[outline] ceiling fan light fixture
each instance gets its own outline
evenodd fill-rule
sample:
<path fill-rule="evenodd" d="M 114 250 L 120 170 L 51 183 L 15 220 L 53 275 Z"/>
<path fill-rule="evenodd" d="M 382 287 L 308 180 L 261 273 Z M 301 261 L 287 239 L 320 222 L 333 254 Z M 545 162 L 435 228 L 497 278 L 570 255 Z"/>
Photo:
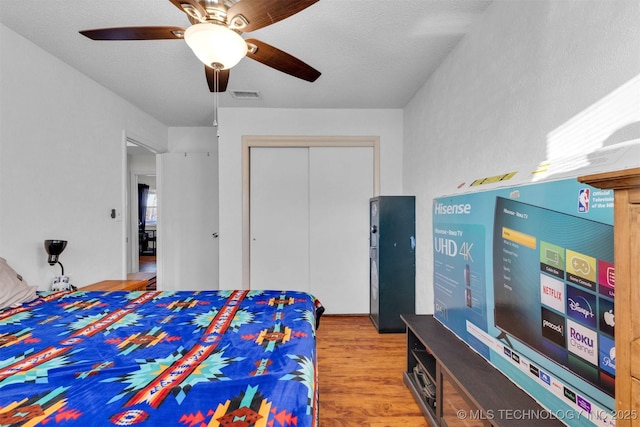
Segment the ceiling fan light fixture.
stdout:
<path fill-rule="evenodd" d="M 247 53 L 247 45 L 243 38 L 237 33 L 222 25 L 211 23 L 199 23 L 191 26 L 185 31 L 184 38 L 188 46 L 192 49 L 194 53 L 205 65 L 213 67 L 214 63 L 219 69 L 229 69 L 236 65 Z"/>
<path fill-rule="evenodd" d="M 186 3 L 181 3 L 180 5 L 185 12 L 186 13 L 193 18 L 198 21 L 200 21 L 204 19 L 199 10 L 196 9 L 193 5 Z"/>

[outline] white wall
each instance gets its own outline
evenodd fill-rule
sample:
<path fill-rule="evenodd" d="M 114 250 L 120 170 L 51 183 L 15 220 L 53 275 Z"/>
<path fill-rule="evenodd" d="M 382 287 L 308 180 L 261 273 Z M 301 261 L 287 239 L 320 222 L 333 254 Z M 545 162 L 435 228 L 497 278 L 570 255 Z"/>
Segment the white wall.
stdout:
<path fill-rule="evenodd" d="M 143 174 L 154 175 L 156 172 L 156 154 L 137 154 L 128 156 L 128 166 L 130 170 L 138 174 Z M 146 176 L 142 175 L 138 182 L 146 184 L 156 187 L 155 180 L 156 182 L 155 176 Z"/>
<path fill-rule="evenodd" d="M 218 142 L 216 136 L 216 130 L 212 127 L 170 127 L 168 135 L 168 152 L 218 152 Z"/>
<path fill-rule="evenodd" d="M 513 170 L 526 170 L 549 156 L 547 141 L 550 133 L 640 74 L 639 6 L 637 1 L 561 0 L 495 1 L 484 16 L 403 110 L 327 110 L 221 109 L 219 143 L 221 288 L 234 288 L 242 285 L 241 135 L 379 135 L 381 139 L 381 194 L 415 194 L 417 198 L 417 311 L 432 312 L 431 202 L 434 197 L 451 192 L 460 182 Z M 213 128 L 168 128 L 0 24 L 0 256 L 7 258 L 29 281 L 44 288 L 59 269 L 47 266 L 42 241 L 48 238 L 67 238 L 70 242 L 61 259 L 77 285 L 123 275 L 124 223 L 109 219 L 110 208 L 124 206 L 124 151 L 123 132 L 161 151 L 208 151 L 215 148 Z"/>
<path fill-rule="evenodd" d="M 323 110 L 259 109 L 249 108 L 247 109 L 220 109 L 219 120 L 220 131 L 219 150 L 220 230 L 220 289 L 233 289 L 242 288 L 242 171 L 241 140 L 243 135 L 348 136 L 380 136 L 381 194 L 402 194 L 402 110 Z"/>
<path fill-rule="evenodd" d="M 69 244 L 60 258 L 73 283 L 80 286 L 108 278 L 122 278 L 126 275 L 125 242 L 125 221 L 115 221 L 109 217 L 111 208 L 124 209 L 125 165 L 124 133 L 161 151 L 167 150 L 167 127 L 4 26 L 0 26 L 0 254 L 32 284 L 47 288 L 52 276 L 60 273 L 60 268 L 47 265 L 43 241 L 50 238 L 68 240 Z"/>
<path fill-rule="evenodd" d="M 614 1 L 586 0 L 544 0 L 516 1 L 496 0 L 488 9 L 485 15 L 414 97 L 404 110 L 404 192 L 417 195 L 417 312 L 433 313 L 431 208 L 433 198 L 453 192 L 461 182 L 512 171 L 528 175 L 537 164 L 549 158 L 554 153 L 548 142 L 554 132 L 617 89 L 640 76 L 640 3 L 636 0 Z M 581 131 L 565 137 L 562 144 L 575 154 L 587 149 L 584 139 L 598 131 L 593 120 L 586 120 L 575 128 Z M 624 87 L 636 93 L 629 97 L 636 111 L 640 111 L 640 85 L 632 84 Z M 617 111 L 603 111 L 593 116 L 598 119 L 606 118 L 611 131 L 615 129 L 611 122 L 620 117 Z"/>

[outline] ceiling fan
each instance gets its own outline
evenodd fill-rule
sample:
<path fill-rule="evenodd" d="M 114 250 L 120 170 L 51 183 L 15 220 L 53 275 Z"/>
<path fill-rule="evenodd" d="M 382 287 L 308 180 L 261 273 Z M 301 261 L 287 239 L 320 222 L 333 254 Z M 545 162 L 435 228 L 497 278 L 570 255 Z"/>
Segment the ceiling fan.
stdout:
<path fill-rule="evenodd" d="M 205 65 L 205 73 L 210 92 L 226 92 L 229 77 L 229 70 L 245 56 L 277 70 L 312 83 L 322 74 L 309 65 L 287 53 L 257 39 L 244 39 L 240 34 L 257 30 L 287 18 L 305 9 L 319 0 L 241 0 L 237 2 L 226 0 L 168 0 L 186 14 L 191 24 L 186 30 L 180 27 L 162 26 L 122 27 L 84 30 L 79 33 L 93 40 L 151 40 L 184 39 L 197 56 Z"/>

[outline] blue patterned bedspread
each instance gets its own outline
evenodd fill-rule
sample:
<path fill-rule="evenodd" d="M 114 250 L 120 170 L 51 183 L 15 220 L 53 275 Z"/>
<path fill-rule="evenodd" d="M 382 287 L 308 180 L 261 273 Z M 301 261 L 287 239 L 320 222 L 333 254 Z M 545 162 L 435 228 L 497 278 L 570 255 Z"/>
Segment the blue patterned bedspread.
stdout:
<path fill-rule="evenodd" d="M 0 310 L 0 426 L 107 426 L 119 425 L 213 427 L 309 427 L 317 425 L 317 366 L 315 338 L 317 300 L 309 294 L 291 291 L 109 292 L 42 292 L 36 300 L 17 308 Z"/>

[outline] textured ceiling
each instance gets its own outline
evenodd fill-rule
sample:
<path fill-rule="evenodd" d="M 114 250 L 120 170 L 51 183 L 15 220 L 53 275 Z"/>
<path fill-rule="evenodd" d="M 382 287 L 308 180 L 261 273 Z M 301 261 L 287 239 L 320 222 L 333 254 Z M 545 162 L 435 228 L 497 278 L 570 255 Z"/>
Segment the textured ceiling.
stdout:
<path fill-rule="evenodd" d="M 322 72 L 319 79 L 311 83 L 289 76 L 245 57 L 231 71 L 228 90 L 219 97 L 220 107 L 297 108 L 402 108 L 455 46 L 491 2 L 487 0 L 321 0 L 296 15 L 244 36 L 259 39 L 300 59 Z M 78 34 L 78 30 L 120 26 L 190 26 L 186 16 L 167 0 L 0 0 L 0 22 L 146 112 L 168 126 L 211 126 L 214 99 L 207 86 L 203 66 L 182 40 L 136 41 L 92 41 Z M 230 91 L 260 91 L 260 100 L 239 100 L 232 97 Z"/>

